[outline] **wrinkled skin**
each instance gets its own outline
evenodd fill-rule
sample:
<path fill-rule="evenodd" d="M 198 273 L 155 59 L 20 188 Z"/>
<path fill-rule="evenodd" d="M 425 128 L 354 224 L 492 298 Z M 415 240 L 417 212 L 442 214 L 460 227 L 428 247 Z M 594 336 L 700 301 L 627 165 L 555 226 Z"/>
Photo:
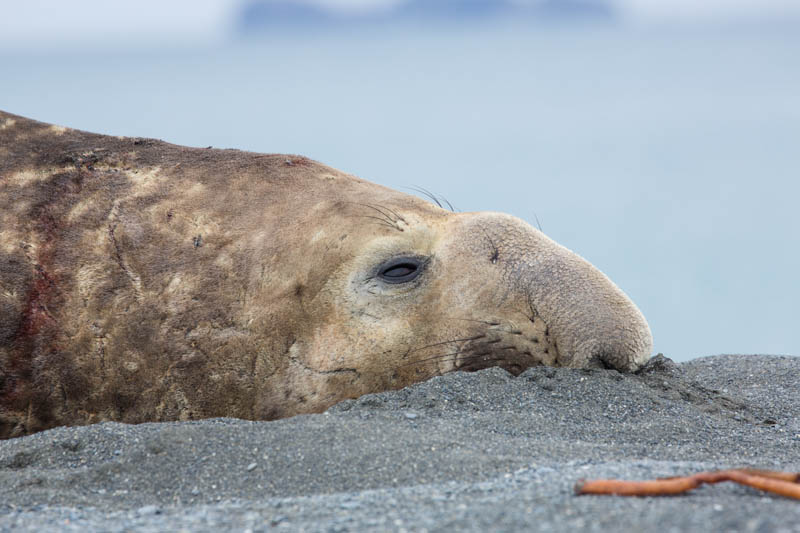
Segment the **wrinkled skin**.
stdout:
<path fill-rule="evenodd" d="M 516 373 L 532 365 L 607 366 L 632 371 L 648 359 L 653 344 L 646 320 L 625 294 L 593 266 L 519 219 L 499 213 L 452 213 L 424 201 L 350 176 L 302 157 L 180 147 L 153 140 L 102 136 L 48 125 L 0 112 L 0 437 L 13 437 L 56 426 L 115 420 L 132 423 L 223 416 L 266 420 L 320 411 L 343 399 L 403 386 L 454 370 L 472 370 L 497 365 Z M 414 279 L 393 284 L 383 271 L 395 261 Z"/>

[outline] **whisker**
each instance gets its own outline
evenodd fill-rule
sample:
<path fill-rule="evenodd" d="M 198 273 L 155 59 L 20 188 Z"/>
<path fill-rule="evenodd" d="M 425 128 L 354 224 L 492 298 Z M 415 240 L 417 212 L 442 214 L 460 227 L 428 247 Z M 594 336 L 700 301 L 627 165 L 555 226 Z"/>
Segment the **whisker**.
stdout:
<path fill-rule="evenodd" d="M 505 360 L 503 356 L 490 352 L 478 354 L 464 357 L 459 361 L 460 365 L 457 369 L 463 369 L 473 363 L 480 361 L 487 363 L 493 363 Z M 410 366 L 416 364 L 420 364 L 435 360 L 445 360 L 449 357 L 454 357 L 465 352 L 462 350 L 445 354 L 439 354 L 435 356 L 403 365 L 400 366 Z M 514 347 L 505 347 L 501 349 L 510 349 Z"/>
<path fill-rule="evenodd" d="M 463 342 L 476 340 L 487 337 L 485 334 L 466 338 L 448 340 L 430 344 L 421 347 L 413 350 L 409 350 L 408 354 L 414 353 L 431 347 L 438 346 L 445 344 L 457 342 Z"/>
<path fill-rule="evenodd" d="M 383 210 L 388 210 L 385 207 L 372 204 L 359 204 L 369 208 L 379 213 L 385 217 L 392 223 L 396 223 L 398 220 L 394 219 L 388 214 Z"/>
<path fill-rule="evenodd" d="M 486 337 L 486 335 L 478 335 L 472 337 L 448 340 L 430 344 L 412 350 L 408 350 L 402 357 L 403 360 L 411 354 L 425 349 L 450 343 L 473 341 Z M 452 355 L 450 354 L 440 354 L 429 358 L 424 359 L 421 361 L 426 361 L 447 355 Z M 384 354 L 391 353 L 391 351 L 385 351 L 383 352 L 376 352 L 369 355 L 371 356 L 375 356 L 379 354 Z M 459 348 L 457 352 L 452 352 L 452 354 L 460 353 L 462 350 Z M 415 364 L 415 362 L 411 362 L 410 364 Z M 404 367 L 408 365 L 400 365 Z"/>
<path fill-rule="evenodd" d="M 543 232 L 543 230 L 540 222 L 536 213 L 534 213 L 534 217 L 535 219 L 539 230 Z"/>
<path fill-rule="evenodd" d="M 455 212 L 456 210 L 446 197 L 442 196 L 442 200 L 443 200 L 450 210 L 451 212 Z"/>
<path fill-rule="evenodd" d="M 440 208 L 444 208 L 442 201 L 446 204 L 451 212 L 455 212 L 455 210 L 450 202 L 443 196 L 439 196 L 434 194 L 428 190 L 418 186 L 417 191 L 422 193 L 431 198 Z"/>
<path fill-rule="evenodd" d="M 481 320 L 477 319 L 462 318 L 456 317 L 444 317 L 453 320 L 457 320 L 474 322 L 486 324 L 492 326 L 497 326 L 501 324 L 498 322 Z"/>
<path fill-rule="evenodd" d="M 400 366 L 409 366 L 415 364 L 428 362 L 434 360 L 442 360 L 450 356 L 456 356 L 465 352 L 465 350 L 457 350 L 459 351 L 442 354 L 438 354 L 434 356 L 406 364 Z M 468 361 L 483 357 L 483 358 L 491 356 L 490 360 L 502 360 L 503 356 L 492 352 L 484 352 L 484 353 L 468 356 L 462 359 L 462 361 Z M 512 345 L 498 348 L 502 350 L 515 349 Z"/>
<path fill-rule="evenodd" d="M 388 207 L 384 206 L 380 206 L 384 209 L 388 211 L 396 217 L 396 219 L 401 221 L 406 222 L 404 218 L 396 212 Z"/>
<path fill-rule="evenodd" d="M 384 211 L 371 204 L 358 203 L 354 202 L 354 204 L 362 207 L 366 207 L 374 211 L 378 214 L 388 223 L 395 225 L 397 221 L 390 216 Z"/>
<path fill-rule="evenodd" d="M 436 195 L 424 188 L 418 186 L 417 190 L 431 198 L 436 204 L 443 208 L 442 201 L 448 206 L 450 210 L 454 212 L 455 210 L 450 202 L 443 196 Z"/>
<path fill-rule="evenodd" d="M 421 187 L 417 186 L 413 186 L 408 188 L 426 196 L 435 203 L 438 207 L 443 208 L 443 207 L 438 198 L 429 191 Z"/>
<path fill-rule="evenodd" d="M 406 363 L 399 366 L 402 367 L 415 365 L 435 360 L 444 359 L 445 357 L 458 355 L 464 352 L 464 350 L 457 350 L 459 351 L 442 354 L 438 354 L 434 356 L 419 360 Z"/>
<path fill-rule="evenodd" d="M 406 187 L 406 188 L 422 194 L 428 198 L 435 203 L 438 207 L 443 208 L 442 201 L 445 203 L 451 212 L 456 212 L 456 210 L 450 202 L 443 196 L 439 197 L 423 187 L 417 186 Z"/>
<path fill-rule="evenodd" d="M 387 222 L 385 219 L 378 217 L 367 215 L 354 215 L 360 218 L 368 218 L 376 220 L 381 224 L 395 230 L 402 231 L 402 229 L 398 228 L 395 224 Z"/>

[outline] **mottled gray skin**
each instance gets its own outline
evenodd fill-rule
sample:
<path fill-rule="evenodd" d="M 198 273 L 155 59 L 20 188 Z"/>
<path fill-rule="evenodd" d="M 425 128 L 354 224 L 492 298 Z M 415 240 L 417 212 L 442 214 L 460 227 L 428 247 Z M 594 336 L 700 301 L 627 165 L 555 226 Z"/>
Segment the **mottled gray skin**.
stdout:
<path fill-rule="evenodd" d="M 582 366 L 603 365 L 626 371 L 637 369 L 650 355 L 653 342 L 645 319 L 623 292 L 593 266 L 519 219 L 499 213 L 451 213 L 421 200 L 353 177 L 302 157 L 180 147 L 154 140 L 103 136 L 49 125 L 0 112 L 0 437 L 18 436 L 59 425 L 89 424 L 107 419 L 133 423 L 225 416 L 264 420 L 320 411 L 343 399 L 403 386 L 454 370 L 472 370 L 497 365 L 516 373 L 532 365 Z M 386 284 L 378 275 L 382 264 L 396 257 L 417 257 L 423 266 L 413 282 Z"/>

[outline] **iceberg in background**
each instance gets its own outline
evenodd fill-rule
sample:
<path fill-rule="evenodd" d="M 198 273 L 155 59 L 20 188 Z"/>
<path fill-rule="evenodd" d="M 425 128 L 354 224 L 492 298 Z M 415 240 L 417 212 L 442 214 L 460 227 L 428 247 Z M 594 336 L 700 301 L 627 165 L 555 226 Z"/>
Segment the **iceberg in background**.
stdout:
<path fill-rule="evenodd" d="M 522 3 L 518 1 L 468 0 L 411 0 L 401 4 L 396 13 L 397 18 L 417 18 L 421 20 L 456 20 L 484 19 L 494 17 L 528 17 L 532 19 L 543 19 L 552 17 L 584 19 L 588 17 L 592 18 L 611 19 L 615 15 L 612 6 L 600 0 L 542 0 Z"/>
<path fill-rule="evenodd" d="M 105 49 L 140 49 L 145 48 L 215 46 L 231 39 L 252 36 L 301 34 L 305 31 L 331 31 L 341 33 L 357 29 L 371 31 L 387 29 L 486 27 L 498 22 L 534 27 L 552 26 L 565 27 L 588 25 L 643 28 L 669 27 L 708 30 L 723 28 L 796 33 L 800 20 L 800 2 L 787 0 L 748 0 L 700 2 L 695 0 L 270 0 L 145 0 L 114 2 L 103 0 L 37 0 L 33 2 L 5 2 L 0 19 L 0 53 L 26 50 Z"/>
<path fill-rule="evenodd" d="M 332 5 L 308 1 L 274 0 L 251 0 L 242 7 L 236 24 L 239 34 L 254 35 L 284 29 L 312 28 L 365 27 L 397 23 L 436 24 L 484 23 L 502 19 L 540 23 L 559 21 L 588 20 L 605 22 L 616 20 L 616 10 L 612 5 L 601 0 L 543 0 L 524 2 L 508 0 L 406 0 L 391 6 L 383 6 L 370 10 L 350 11 L 339 9 Z"/>

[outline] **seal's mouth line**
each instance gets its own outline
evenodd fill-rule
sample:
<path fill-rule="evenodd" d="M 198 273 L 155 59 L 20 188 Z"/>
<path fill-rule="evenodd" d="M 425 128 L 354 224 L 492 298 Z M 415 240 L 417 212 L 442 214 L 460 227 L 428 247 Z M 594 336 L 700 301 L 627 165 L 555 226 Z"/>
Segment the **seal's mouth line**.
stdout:
<path fill-rule="evenodd" d="M 410 351 L 407 353 L 414 353 L 428 348 L 454 343 L 459 343 L 470 342 L 481 339 L 486 337 L 485 333 L 473 336 L 464 338 L 452 339 L 438 342 L 426 345 L 423 346 Z"/>
<path fill-rule="evenodd" d="M 518 373 L 530 366 L 540 364 L 531 350 L 522 350 L 511 344 L 504 344 L 503 339 L 499 337 L 487 339 L 488 335 L 480 334 L 475 336 L 434 343 L 412 350 L 408 353 L 418 352 L 427 348 L 458 343 L 458 347 L 454 350 L 436 354 L 417 360 L 404 363 L 401 367 L 420 366 L 430 363 L 444 365 L 450 368 L 439 368 L 433 375 L 439 375 L 450 372 L 460 370 L 472 371 L 499 365 L 513 373 Z"/>
<path fill-rule="evenodd" d="M 475 371 L 491 367 L 498 366 L 515 375 L 519 374 L 529 367 L 542 365 L 542 361 L 530 349 L 521 349 L 516 346 L 502 343 L 502 339 L 494 339 L 487 342 L 478 344 L 466 350 L 462 350 L 462 355 L 454 360 L 453 370 L 470 371 Z"/>
<path fill-rule="evenodd" d="M 289 361 L 297 367 L 302 369 L 309 374 L 323 375 L 344 374 L 352 374 L 356 376 L 360 376 L 359 369 L 344 367 L 328 369 L 320 369 L 310 366 L 296 355 L 289 355 Z"/>
<path fill-rule="evenodd" d="M 520 374 L 526 369 L 532 366 L 540 366 L 533 359 L 522 362 L 515 361 L 515 358 L 509 358 L 507 354 L 500 354 L 489 352 L 464 357 L 458 361 L 455 370 L 471 372 L 493 367 L 499 367 L 516 376 Z"/>
<path fill-rule="evenodd" d="M 434 355 L 426 358 L 407 362 L 398 366 L 403 367 L 416 365 L 450 356 L 454 356 L 463 352 L 463 345 L 486 337 L 486 335 L 482 334 L 464 338 L 452 339 L 422 346 L 406 352 L 403 358 L 407 359 L 410 354 L 418 352 L 430 348 L 452 344 L 460 343 L 455 352 Z"/>
<path fill-rule="evenodd" d="M 453 353 L 453 370 L 474 371 L 494 366 L 498 366 L 516 375 L 530 367 L 546 364 L 554 364 L 560 357 L 556 340 L 551 334 L 550 326 L 535 310 L 530 316 L 524 311 L 518 310 L 520 320 L 509 320 L 490 316 L 486 318 L 447 317 L 456 320 L 484 324 L 484 337 L 469 341 L 459 349 L 459 353 Z"/>
<path fill-rule="evenodd" d="M 438 354 L 433 356 L 400 365 L 402 367 L 418 365 L 434 361 L 440 361 L 444 360 L 449 357 L 453 357 L 454 358 L 463 353 L 463 350 L 459 350 L 452 352 L 442 354 Z"/>

